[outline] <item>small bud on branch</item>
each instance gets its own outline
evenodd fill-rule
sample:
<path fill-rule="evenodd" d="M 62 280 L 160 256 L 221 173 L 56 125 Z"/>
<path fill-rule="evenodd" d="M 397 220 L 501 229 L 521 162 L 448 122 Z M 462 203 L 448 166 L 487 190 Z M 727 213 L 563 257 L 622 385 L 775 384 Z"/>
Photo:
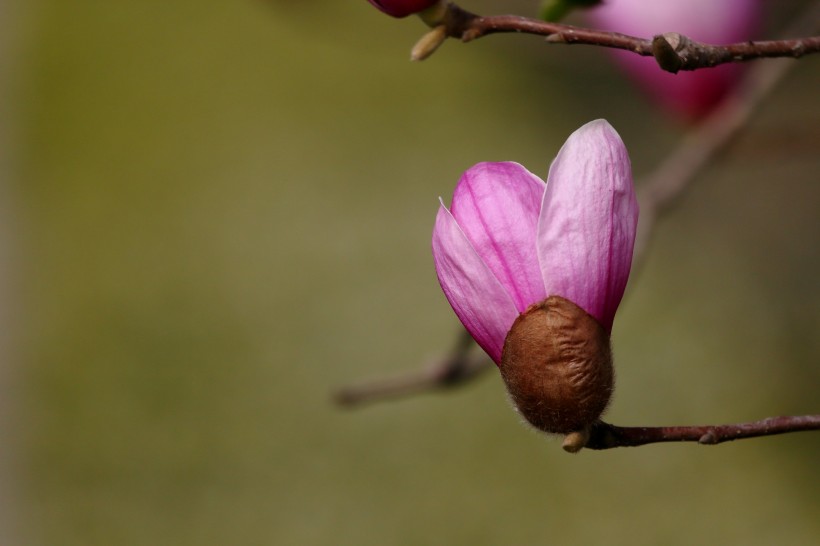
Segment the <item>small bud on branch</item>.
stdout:
<path fill-rule="evenodd" d="M 443 24 L 435 27 L 423 36 L 416 44 L 411 51 L 411 61 L 421 61 L 433 54 L 436 50 L 447 38 L 446 28 Z"/>

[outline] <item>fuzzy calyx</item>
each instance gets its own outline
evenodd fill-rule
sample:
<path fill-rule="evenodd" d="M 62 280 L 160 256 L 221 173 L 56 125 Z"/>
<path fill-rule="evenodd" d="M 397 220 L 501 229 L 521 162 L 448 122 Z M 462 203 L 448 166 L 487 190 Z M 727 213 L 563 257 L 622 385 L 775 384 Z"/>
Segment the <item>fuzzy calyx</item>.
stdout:
<path fill-rule="evenodd" d="M 500 370 L 514 404 L 523 417 L 536 428 L 549 433 L 567 434 L 583 431 L 596 422 L 608 405 L 613 390 L 614 380 L 609 334 L 592 316 L 570 301 L 559 296 L 549 296 L 545 301 L 531 306 L 516 319 L 505 340 L 500 365 Z"/>

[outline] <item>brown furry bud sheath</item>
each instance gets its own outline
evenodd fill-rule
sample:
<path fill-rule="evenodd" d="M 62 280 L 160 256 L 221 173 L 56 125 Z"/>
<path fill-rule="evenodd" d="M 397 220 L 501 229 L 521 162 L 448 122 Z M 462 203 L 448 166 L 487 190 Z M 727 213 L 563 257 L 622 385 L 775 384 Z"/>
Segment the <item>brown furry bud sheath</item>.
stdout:
<path fill-rule="evenodd" d="M 575 304 L 559 296 L 551 296 L 544 301 L 531 306 L 516 319 L 505 340 L 500 366 L 500 371 L 514 404 L 522 416 L 535 427 L 545 432 L 564 434 L 578 432 L 583 433 L 598 419 L 609 403 L 613 388 L 614 376 L 608 332 L 591 316 Z"/>

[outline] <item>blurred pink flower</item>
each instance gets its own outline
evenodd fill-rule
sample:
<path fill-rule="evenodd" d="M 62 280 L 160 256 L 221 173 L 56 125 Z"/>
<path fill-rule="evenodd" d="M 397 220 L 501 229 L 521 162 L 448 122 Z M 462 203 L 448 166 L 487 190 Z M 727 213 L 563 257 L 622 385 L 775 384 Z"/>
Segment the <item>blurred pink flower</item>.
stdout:
<path fill-rule="evenodd" d="M 628 153 L 617 132 L 604 119 L 585 124 L 570 136 L 551 165 L 546 183 L 517 163 L 480 163 L 465 172 L 455 190 L 450 210 L 441 203 L 433 232 L 432 243 L 436 272 L 444 293 L 460 320 L 482 348 L 499 364 L 505 338 L 517 316 L 531 306 L 554 294 L 570 300 L 592 316 L 609 332 L 629 276 L 638 212 Z"/>
<path fill-rule="evenodd" d="M 753 39 L 760 22 L 762 9 L 760 0 L 670 0 L 651 2 L 640 0 L 609 0 L 585 13 L 592 25 L 602 30 L 614 31 L 647 39 L 666 32 L 677 32 L 699 41 L 715 44 L 726 44 Z M 641 57 L 630 52 L 612 50 L 613 54 L 624 69 L 659 103 L 686 119 L 696 119 L 709 112 L 739 80 L 744 67 L 739 64 L 726 64 L 715 67 L 671 74 L 660 69 L 653 57 Z"/>
<path fill-rule="evenodd" d="M 440 0 L 368 0 L 372 5 L 391 16 L 399 18 L 408 16 L 408 15 L 419 12 L 437 3 Z"/>

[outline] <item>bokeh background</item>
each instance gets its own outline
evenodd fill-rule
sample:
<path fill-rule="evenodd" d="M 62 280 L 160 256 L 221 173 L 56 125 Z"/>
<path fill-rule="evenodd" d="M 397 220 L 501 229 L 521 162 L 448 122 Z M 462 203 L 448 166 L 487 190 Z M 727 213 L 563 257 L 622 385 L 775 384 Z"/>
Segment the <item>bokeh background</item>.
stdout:
<path fill-rule="evenodd" d="M 1 200 L 2 366 L 0 377 L 0 540 L 2 544 L 79 545 L 692 544 L 817 544 L 820 534 L 819 436 L 806 433 L 713 446 L 665 445 L 567 455 L 558 441 L 535 434 L 517 422 L 495 370 L 462 389 L 345 411 L 332 404 L 332 390 L 351 381 L 413 370 L 450 347 L 459 327 L 436 282 L 428 245 L 439 195 L 448 199 L 461 172 L 480 160 L 516 160 L 543 176 L 566 135 L 592 118 L 607 117 L 628 144 L 637 176 L 650 171 L 679 140 L 686 128 L 647 103 L 599 49 L 545 45 L 535 37 L 497 36 L 466 45 L 451 41 L 425 63 L 409 64 L 408 50 L 424 29 L 419 20 L 387 18 L 363 1 L 39 1 L 2 2 Z M 608 418 L 622 425 L 704 424 L 817 412 L 820 380 L 820 158 L 819 57 L 802 59 L 733 145 L 704 173 L 659 225 L 645 265 L 633 278 L 613 332 L 619 385 Z M 535 13 L 534 2 L 463 2 L 477 11 Z M 773 33 L 806 2 L 772 2 L 768 30 Z"/>

